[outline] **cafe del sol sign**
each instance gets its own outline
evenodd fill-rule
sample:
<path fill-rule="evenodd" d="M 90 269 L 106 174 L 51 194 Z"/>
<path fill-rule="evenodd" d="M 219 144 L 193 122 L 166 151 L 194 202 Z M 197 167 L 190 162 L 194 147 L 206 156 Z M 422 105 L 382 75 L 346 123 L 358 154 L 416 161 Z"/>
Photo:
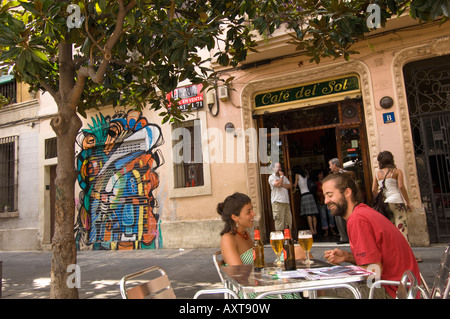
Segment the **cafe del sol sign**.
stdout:
<path fill-rule="evenodd" d="M 280 105 L 280 104 L 322 97 L 354 91 L 359 91 L 359 80 L 357 76 L 353 75 L 347 77 L 321 82 L 314 83 L 296 87 L 273 91 L 257 94 L 255 97 L 255 108 L 264 108 L 269 106 Z"/>

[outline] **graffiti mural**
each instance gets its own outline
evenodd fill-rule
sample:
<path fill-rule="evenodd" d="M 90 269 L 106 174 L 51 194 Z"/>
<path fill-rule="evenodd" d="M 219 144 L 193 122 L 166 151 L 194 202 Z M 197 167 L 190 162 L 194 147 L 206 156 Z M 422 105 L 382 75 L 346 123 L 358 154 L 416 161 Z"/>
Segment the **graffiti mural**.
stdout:
<path fill-rule="evenodd" d="M 120 112 L 111 117 L 100 114 L 91 118 L 92 122 L 87 129 L 81 130 L 76 141 L 81 150 L 76 157 L 76 163 L 78 174 L 78 183 L 81 189 L 79 196 L 77 208 L 78 212 L 75 227 L 75 233 L 78 249 L 117 249 L 122 250 L 155 248 L 162 245 L 159 223 L 159 216 L 155 211 L 157 204 L 152 192 L 159 186 L 159 177 L 156 171 L 163 163 L 163 158 L 158 147 L 164 143 L 160 127 L 154 124 L 150 124 L 140 112 L 132 110 L 126 113 Z"/>

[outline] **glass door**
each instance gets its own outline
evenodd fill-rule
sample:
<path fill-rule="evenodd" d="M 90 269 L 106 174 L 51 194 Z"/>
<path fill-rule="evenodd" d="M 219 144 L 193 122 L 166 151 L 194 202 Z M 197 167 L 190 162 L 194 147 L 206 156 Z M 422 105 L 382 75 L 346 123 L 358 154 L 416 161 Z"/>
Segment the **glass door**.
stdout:
<path fill-rule="evenodd" d="M 372 197 L 370 180 L 370 170 L 364 169 L 371 166 L 370 165 L 367 154 L 367 149 L 365 141 L 365 135 L 362 126 L 355 126 L 351 127 L 342 127 L 336 128 L 337 132 L 338 140 L 339 157 L 342 164 L 343 169 L 350 172 L 350 173 L 357 183 L 361 192 L 361 196 L 360 200 L 365 203 L 371 203 Z"/>

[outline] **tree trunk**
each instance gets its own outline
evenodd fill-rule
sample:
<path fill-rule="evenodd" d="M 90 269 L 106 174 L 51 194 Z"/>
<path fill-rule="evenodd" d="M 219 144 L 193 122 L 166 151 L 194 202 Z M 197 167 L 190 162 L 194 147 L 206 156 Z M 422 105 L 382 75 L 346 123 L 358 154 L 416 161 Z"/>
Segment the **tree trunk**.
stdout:
<path fill-rule="evenodd" d="M 72 65 L 72 46 L 68 44 L 60 44 L 59 50 L 60 74 L 60 81 L 58 105 L 58 115 L 51 120 L 51 125 L 57 136 L 57 155 L 58 159 L 57 170 L 57 176 L 55 182 L 56 193 L 55 210 L 55 232 L 52 241 L 52 252 L 50 298 L 59 299 L 78 299 L 77 276 L 81 274 L 76 271 L 77 254 L 74 233 L 75 206 L 74 191 L 76 179 L 75 160 L 75 141 L 82 124 L 76 113 L 76 106 L 70 105 L 70 92 L 74 85 L 74 71 Z"/>
<path fill-rule="evenodd" d="M 72 114 L 62 113 L 52 120 L 51 124 L 57 135 L 57 152 L 58 158 L 57 171 L 57 175 L 55 183 L 56 192 L 55 209 L 55 232 L 52 241 L 51 285 L 50 292 L 50 298 L 65 299 L 78 298 L 78 291 L 75 285 L 77 274 L 72 272 L 77 268 L 69 268 L 70 265 L 76 265 L 77 255 L 74 233 L 75 203 L 74 200 L 74 190 L 76 179 L 76 173 L 74 165 L 75 153 L 74 149 L 76 136 L 81 126 L 81 121 L 74 111 Z"/>

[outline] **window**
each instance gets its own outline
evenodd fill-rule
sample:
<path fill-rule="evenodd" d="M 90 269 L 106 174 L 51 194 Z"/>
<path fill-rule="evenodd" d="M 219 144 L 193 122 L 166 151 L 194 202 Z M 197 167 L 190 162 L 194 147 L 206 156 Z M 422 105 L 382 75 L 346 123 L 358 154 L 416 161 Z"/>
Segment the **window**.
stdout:
<path fill-rule="evenodd" d="M 55 137 L 53 138 L 45 139 L 45 159 L 49 159 L 57 157 L 57 138 Z"/>
<path fill-rule="evenodd" d="M 17 162 L 18 136 L 12 136 L 10 137 L 0 138 L 0 212 L 9 212 L 17 210 Z"/>
<path fill-rule="evenodd" d="M 174 186 L 174 188 L 183 188 L 204 186 L 203 163 L 201 132 L 201 123 L 199 119 L 195 119 L 173 125 L 172 129 L 173 151 Z"/>
<path fill-rule="evenodd" d="M 1 95 L 8 100 L 8 104 L 12 104 L 17 102 L 16 98 L 17 86 L 16 82 L 13 77 L 14 76 L 8 75 L 4 76 L 0 76 L 0 95 Z"/>

